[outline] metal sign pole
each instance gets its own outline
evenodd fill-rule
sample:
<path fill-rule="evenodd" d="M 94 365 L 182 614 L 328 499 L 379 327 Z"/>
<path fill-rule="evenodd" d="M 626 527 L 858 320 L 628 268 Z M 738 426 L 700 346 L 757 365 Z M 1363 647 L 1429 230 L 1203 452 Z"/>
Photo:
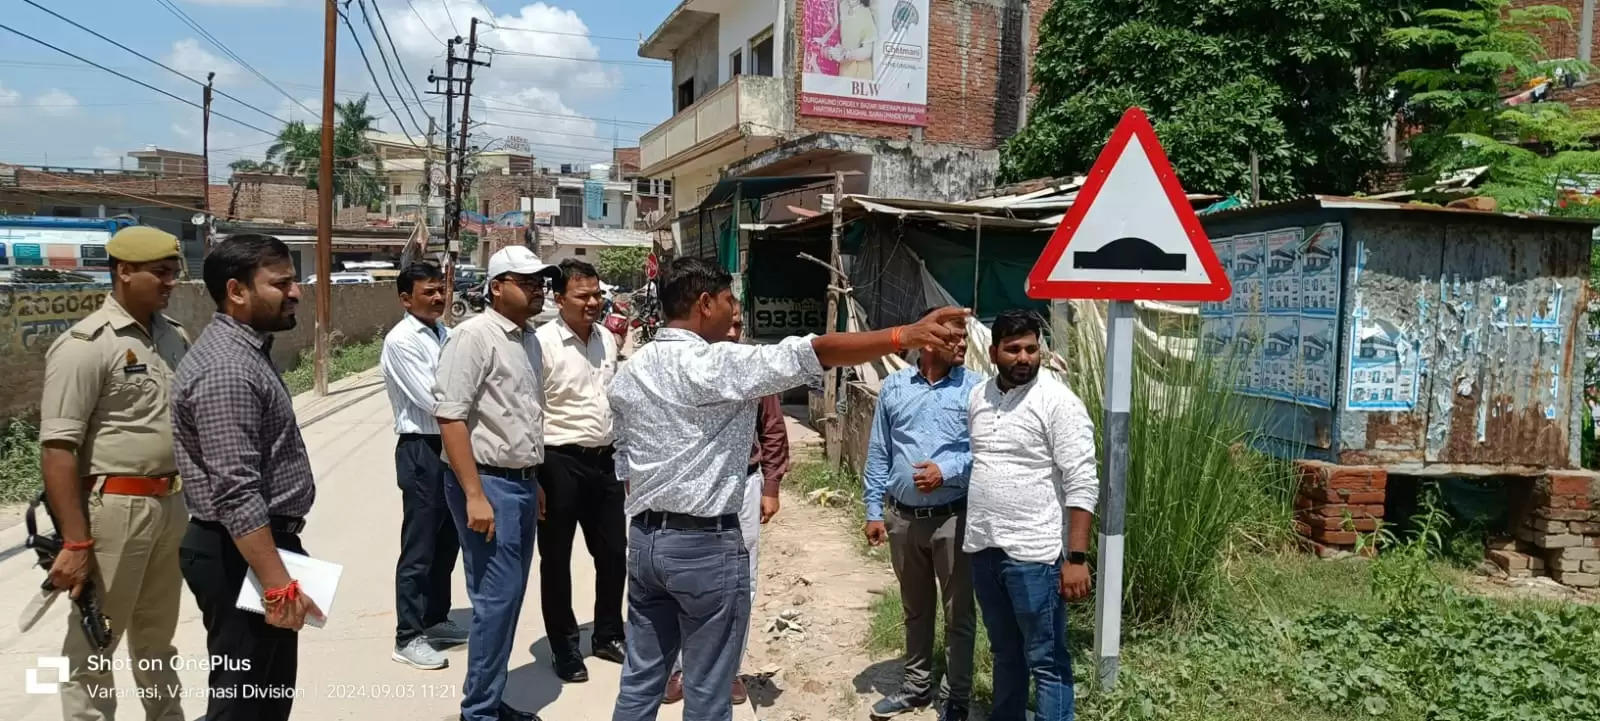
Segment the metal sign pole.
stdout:
<path fill-rule="evenodd" d="M 1120 655 L 1126 489 L 1129 460 L 1129 435 L 1133 370 L 1135 306 L 1134 301 L 1109 301 L 1104 382 L 1104 431 L 1105 473 L 1101 486 L 1097 569 L 1099 574 L 1095 607 L 1094 646 L 1099 681 L 1103 689 L 1112 687 L 1117 679 Z"/>

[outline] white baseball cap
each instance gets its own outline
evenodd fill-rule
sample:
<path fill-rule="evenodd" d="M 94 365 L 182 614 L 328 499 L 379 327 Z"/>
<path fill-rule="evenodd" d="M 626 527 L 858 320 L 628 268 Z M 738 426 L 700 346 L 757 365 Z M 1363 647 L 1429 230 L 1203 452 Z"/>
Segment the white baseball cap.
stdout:
<path fill-rule="evenodd" d="M 555 267 L 541 261 L 530 248 L 520 245 L 514 245 L 503 248 L 492 255 L 488 262 L 486 279 L 491 280 L 507 273 L 515 273 L 524 275 L 549 274 L 553 273 Z"/>

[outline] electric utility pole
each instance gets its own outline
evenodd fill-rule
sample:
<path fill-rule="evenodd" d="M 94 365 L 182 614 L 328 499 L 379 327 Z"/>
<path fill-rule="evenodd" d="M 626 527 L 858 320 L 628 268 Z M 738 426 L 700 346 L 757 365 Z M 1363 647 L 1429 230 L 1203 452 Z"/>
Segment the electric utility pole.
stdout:
<path fill-rule="evenodd" d="M 205 222 L 201 227 L 203 254 L 209 254 L 212 243 L 211 229 L 213 225 L 209 186 L 209 125 L 212 101 L 214 72 L 208 72 L 206 85 L 203 90 L 202 158 L 202 171 L 203 181 L 201 186 L 204 191 L 203 200 L 203 209 L 205 213 Z"/>
<path fill-rule="evenodd" d="M 332 262 L 331 235 L 333 220 L 333 198 L 334 194 L 333 171 L 334 138 L 337 11 L 334 0 L 325 0 L 324 63 L 322 94 L 321 143 L 318 179 L 318 195 L 315 351 L 314 368 L 315 390 L 319 397 L 328 394 L 328 359 L 331 324 L 331 270 Z"/>

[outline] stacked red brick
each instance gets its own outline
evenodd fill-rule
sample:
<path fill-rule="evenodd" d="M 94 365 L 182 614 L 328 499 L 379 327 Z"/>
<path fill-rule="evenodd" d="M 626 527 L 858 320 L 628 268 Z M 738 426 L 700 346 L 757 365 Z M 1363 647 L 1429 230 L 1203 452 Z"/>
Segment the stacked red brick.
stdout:
<path fill-rule="evenodd" d="M 1296 528 L 1306 543 L 1323 557 L 1356 550 L 1359 534 L 1376 531 L 1383 517 L 1388 473 L 1380 467 L 1338 465 L 1315 461 L 1296 461 L 1299 486 L 1296 502 Z M 1363 550 L 1370 553 L 1373 546 L 1367 545 Z"/>
<path fill-rule="evenodd" d="M 1490 543 L 1489 558 L 1513 577 L 1527 577 L 1547 574 L 1563 585 L 1581 588 L 1600 587 L 1600 509 L 1600 475 L 1584 471 L 1552 471 L 1536 480 L 1528 505 L 1513 513 L 1511 522 L 1514 539 L 1496 539 Z"/>

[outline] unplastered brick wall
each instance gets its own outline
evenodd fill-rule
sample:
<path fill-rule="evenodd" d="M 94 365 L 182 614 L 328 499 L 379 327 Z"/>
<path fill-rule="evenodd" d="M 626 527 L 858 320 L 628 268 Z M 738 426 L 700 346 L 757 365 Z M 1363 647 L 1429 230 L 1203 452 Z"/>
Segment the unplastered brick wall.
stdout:
<path fill-rule="evenodd" d="M 1510 524 L 1512 537 L 1491 539 L 1487 557 L 1512 577 L 1548 576 L 1564 585 L 1581 588 L 1600 588 L 1600 488 L 1600 475 L 1585 471 L 1550 471 L 1523 490 L 1521 497 L 1513 500 Z"/>
<path fill-rule="evenodd" d="M 927 124 L 925 128 L 799 114 L 804 45 L 798 38 L 789 45 L 794 48 L 795 126 L 801 133 L 834 132 L 889 139 L 917 139 L 915 132 L 922 130 L 921 140 L 993 149 L 1016 131 L 1023 55 L 1031 57 L 1038 46 L 1038 28 L 1052 0 L 929 0 L 929 36 L 927 86 Z M 1024 8 L 1027 12 L 1028 39 L 1024 53 L 1013 28 Z M 804 28 L 804 2 L 794 2 L 793 28 Z"/>
<path fill-rule="evenodd" d="M 1380 467 L 1338 465 L 1315 461 L 1296 461 L 1298 488 L 1296 500 L 1296 529 L 1306 545 L 1323 557 L 1327 557 L 1356 550 L 1360 534 L 1376 531 L 1383 520 L 1388 480 L 1387 471 Z M 1361 547 L 1362 552 L 1371 553 L 1374 547 L 1369 544 Z"/>
<path fill-rule="evenodd" d="M 1571 16 L 1571 22 L 1550 21 L 1542 31 L 1538 33 L 1543 47 L 1549 59 L 1577 58 L 1579 53 L 1579 34 L 1581 30 L 1583 0 L 1513 0 L 1514 7 L 1542 6 L 1555 6 L 1565 9 Z M 1594 29 L 1595 39 L 1600 40 L 1600 23 Z"/>
<path fill-rule="evenodd" d="M 305 188 L 305 179 L 285 175 L 246 173 L 235 173 L 225 194 L 212 187 L 212 212 L 219 216 L 245 220 L 266 219 L 288 223 L 315 224 L 317 216 L 318 190 Z M 366 207 L 356 206 L 335 209 L 335 226 L 364 225 L 366 218 Z"/>

